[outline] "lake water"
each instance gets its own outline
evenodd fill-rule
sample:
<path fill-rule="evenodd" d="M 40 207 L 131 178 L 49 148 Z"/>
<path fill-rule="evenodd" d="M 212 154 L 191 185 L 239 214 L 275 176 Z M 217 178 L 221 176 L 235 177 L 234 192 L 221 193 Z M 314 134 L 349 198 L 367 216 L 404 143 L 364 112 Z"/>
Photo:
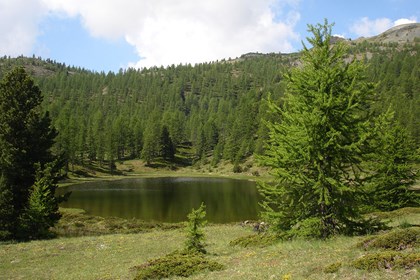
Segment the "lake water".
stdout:
<path fill-rule="evenodd" d="M 90 214 L 105 217 L 137 218 L 147 221 L 178 222 L 187 220 L 187 215 L 193 208 L 197 209 L 203 201 L 206 205 L 207 221 L 215 223 L 221 223 L 242 221 L 250 219 L 258 219 L 258 202 L 259 198 L 255 182 L 244 180 L 227 179 L 223 178 L 166 177 L 164 178 L 148 178 L 126 179 L 114 181 L 106 181 L 85 183 L 58 189 L 58 193 L 72 191 L 69 200 L 59 206 L 84 209 Z"/>

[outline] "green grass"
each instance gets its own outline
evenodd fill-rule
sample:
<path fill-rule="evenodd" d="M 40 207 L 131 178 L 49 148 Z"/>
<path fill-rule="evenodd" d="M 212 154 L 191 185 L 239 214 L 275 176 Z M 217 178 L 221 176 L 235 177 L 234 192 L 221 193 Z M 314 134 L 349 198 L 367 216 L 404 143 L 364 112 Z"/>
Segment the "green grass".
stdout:
<path fill-rule="evenodd" d="M 245 247 L 228 245 L 233 240 L 253 234 L 252 228 L 234 224 L 228 225 L 210 225 L 205 228 L 207 256 L 208 260 L 218 262 L 226 268 L 220 271 L 208 271 L 193 275 L 187 279 L 353 279 L 420 279 L 419 267 L 404 269 L 384 269 L 364 270 L 355 268 L 351 265 L 355 260 L 370 254 L 382 254 L 383 250 L 374 248 L 367 250 L 359 245 L 370 236 L 352 237 L 339 236 L 328 240 L 298 240 L 278 242 L 267 246 Z M 184 228 L 168 229 L 152 228 L 147 231 L 133 234 L 113 234 L 56 239 L 14 244 L 0 244 L 0 279 L 133 279 L 139 266 L 153 259 L 159 258 L 183 248 L 186 236 Z M 415 208 L 404 212 L 400 217 L 410 216 L 420 222 L 420 215 Z M 420 254 L 419 246 L 410 247 L 400 252 L 406 254 Z M 78 212 L 72 209 L 74 216 Z M 180 277 L 173 279 L 186 279 Z"/>
<path fill-rule="evenodd" d="M 171 223 L 147 222 L 136 219 L 127 219 L 112 217 L 105 218 L 86 214 L 84 210 L 80 209 L 64 208 L 59 208 L 62 216 L 58 223 L 55 226 L 52 231 L 62 237 L 70 237 L 83 236 L 98 235 L 124 233 L 127 234 L 144 232 L 157 229 L 164 230 L 180 228 L 185 227 L 184 223 Z"/>

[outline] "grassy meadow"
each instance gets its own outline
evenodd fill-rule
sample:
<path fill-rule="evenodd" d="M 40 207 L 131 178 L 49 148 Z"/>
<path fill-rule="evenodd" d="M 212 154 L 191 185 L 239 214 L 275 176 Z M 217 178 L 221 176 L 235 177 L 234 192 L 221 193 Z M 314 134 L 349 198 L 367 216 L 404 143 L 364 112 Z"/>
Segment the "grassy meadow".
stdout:
<path fill-rule="evenodd" d="M 153 258 L 161 257 L 174 251 L 182 249 L 185 241 L 185 230 L 182 224 L 171 227 L 160 225 L 148 227 L 144 224 L 134 224 L 122 219 L 112 221 L 112 230 L 107 231 L 107 221 L 101 218 L 87 216 L 82 212 L 62 209 L 66 214 L 58 227 L 63 227 L 64 223 L 89 230 L 83 232 L 85 236 L 71 237 L 60 237 L 55 239 L 12 244 L 0 243 L 0 279 L 133 279 L 136 274 L 136 267 Z M 267 246 L 242 247 L 229 245 L 231 241 L 254 233 L 251 226 L 244 226 L 240 224 L 226 224 L 222 225 L 208 225 L 205 229 L 208 258 L 224 265 L 225 269 L 220 271 L 199 273 L 190 277 L 190 279 L 379 279 L 420 279 L 419 259 L 414 267 L 406 269 L 383 269 L 368 271 L 357 269 L 351 265 L 353 261 L 371 252 L 380 252 L 380 248 L 367 251 L 360 245 L 368 236 L 351 237 L 339 236 L 325 241 L 319 240 L 303 240 L 283 241 Z M 420 227 L 420 208 L 407 208 L 388 213 L 377 213 L 378 217 L 387 220 L 392 227 L 407 227 L 416 228 Z M 409 248 L 404 248 L 404 252 L 420 254 L 419 239 L 417 244 Z M 120 232 L 131 232 L 125 229 L 135 226 L 145 228 L 135 233 L 116 233 L 118 227 Z M 327 268 L 339 264 L 332 272 L 327 272 Z M 103 231 L 94 231 L 99 228 Z"/>

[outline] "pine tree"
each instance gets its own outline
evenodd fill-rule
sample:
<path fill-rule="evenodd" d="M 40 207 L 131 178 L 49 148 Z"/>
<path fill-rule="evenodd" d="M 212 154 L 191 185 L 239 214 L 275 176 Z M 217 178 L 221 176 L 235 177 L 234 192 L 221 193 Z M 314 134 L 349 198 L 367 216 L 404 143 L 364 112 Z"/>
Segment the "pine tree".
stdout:
<path fill-rule="evenodd" d="M 313 37 L 307 39 L 313 48 L 304 47 L 302 54 L 302 65 L 291 70 L 286 76 L 288 84 L 283 106 L 280 107 L 270 101 L 270 110 L 279 117 L 276 121 L 267 123 L 270 132 L 265 155 L 261 157 L 262 164 L 271 167 L 276 181 L 274 185 L 261 183 L 259 189 L 264 199 L 262 203 L 262 217 L 272 224 L 273 230 L 286 231 L 307 226 L 318 229 L 313 235 L 325 238 L 338 232 L 349 232 L 354 231 L 360 217 L 359 208 L 361 200 L 360 194 L 363 183 L 363 178 L 360 166 L 366 152 L 365 148 L 369 137 L 369 108 L 374 87 L 364 79 L 364 66 L 355 61 L 345 63 L 346 47 L 342 44 L 331 45 L 331 26 L 326 20 L 323 25 L 307 25 Z"/>
<path fill-rule="evenodd" d="M 31 186 L 34 184 L 36 171 L 34 166 L 39 163 L 42 167 L 46 164 L 53 161 L 54 157 L 50 150 L 57 134 L 55 130 L 51 125 L 51 121 L 48 114 L 42 112 L 40 107 L 42 100 L 41 92 L 32 79 L 28 76 L 23 68 L 16 68 L 5 76 L 0 84 L 0 174 L 2 175 L 0 208 L 10 209 L 1 213 L 0 220 L 9 222 L 5 225 L 2 225 L 2 231 L 9 232 L 11 238 L 17 237 L 19 229 L 19 220 L 28 205 L 28 200 Z"/>

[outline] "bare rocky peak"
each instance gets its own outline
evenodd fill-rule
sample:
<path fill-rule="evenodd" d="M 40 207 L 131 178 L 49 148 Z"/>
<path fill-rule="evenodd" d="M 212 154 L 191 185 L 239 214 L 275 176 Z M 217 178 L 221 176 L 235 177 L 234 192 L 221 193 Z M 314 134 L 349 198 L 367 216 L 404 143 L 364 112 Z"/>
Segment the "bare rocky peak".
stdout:
<path fill-rule="evenodd" d="M 416 41 L 416 38 L 420 39 L 420 23 L 414 23 L 410 24 L 405 24 L 396 26 L 376 36 L 368 38 L 360 38 L 356 41 L 362 41 L 366 40 L 371 42 L 384 43 L 412 43 Z"/>

